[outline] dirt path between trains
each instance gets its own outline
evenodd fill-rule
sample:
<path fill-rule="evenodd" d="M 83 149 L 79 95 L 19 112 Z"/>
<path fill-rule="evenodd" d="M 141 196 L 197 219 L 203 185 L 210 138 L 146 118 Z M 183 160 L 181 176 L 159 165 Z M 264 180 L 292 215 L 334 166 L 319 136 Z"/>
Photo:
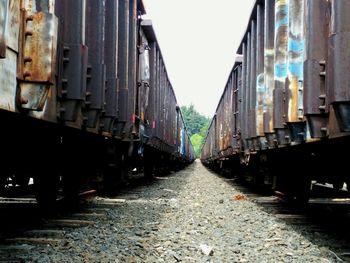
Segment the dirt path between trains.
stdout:
<path fill-rule="evenodd" d="M 324 247 L 319 247 L 306 237 L 297 232 L 290 226 L 268 213 L 236 189 L 231 180 L 223 178 L 207 170 L 200 162 L 196 160 L 194 164 L 179 172 L 163 177 L 157 177 L 153 183 L 129 189 L 112 198 L 96 198 L 84 209 L 105 215 L 95 220 L 93 225 L 66 230 L 62 237 L 63 242 L 55 245 L 37 246 L 30 245 L 28 249 L 16 254 L 16 258 L 20 258 L 26 262 L 260 262 L 337 262 L 334 254 Z"/>

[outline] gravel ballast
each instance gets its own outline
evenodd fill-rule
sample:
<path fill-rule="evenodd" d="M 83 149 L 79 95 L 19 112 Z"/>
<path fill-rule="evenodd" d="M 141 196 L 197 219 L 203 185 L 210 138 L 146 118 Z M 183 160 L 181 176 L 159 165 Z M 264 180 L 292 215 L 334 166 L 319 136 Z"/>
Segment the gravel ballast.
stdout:
<path fill-rule="evenodd" d="M 87 205 L 88 209 L 94 213 L 103 215 L 93 220 L 94 224 L 82 227 L 62 231 L 62 242 L 52 245 L 29 245 L 22 251 L 16 252 L 16 258 L 20 258 L 27 262 L 257 262 L 261 263 L 266 262 L 339 262 L 334 254 L 325 247 L 320 247 L 289 225 L 270 214 L 233 187 L 228 181 L 207 170 L 200 162 L 196 160 L 194 164 L 181 171 L 165 177 L 156 178 L 152 184 L 136 187 L 114 198 L 96 198 Z"/>

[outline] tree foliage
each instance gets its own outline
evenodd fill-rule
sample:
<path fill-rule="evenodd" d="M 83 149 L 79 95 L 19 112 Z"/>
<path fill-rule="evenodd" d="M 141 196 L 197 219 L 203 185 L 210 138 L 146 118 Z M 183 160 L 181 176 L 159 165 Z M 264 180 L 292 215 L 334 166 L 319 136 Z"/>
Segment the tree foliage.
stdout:
<path fill-rule="evenodd" d="M 210 121 L 210 120 L 207 116 L 202 115 L 196 111 L 193 104 L 189 105 L 191 106 L 182 106 L 181 109 L 186 127 L 188 132 L 197 157 L 201 156 L 200 155 L 200 152 L 205 139 Z"/>

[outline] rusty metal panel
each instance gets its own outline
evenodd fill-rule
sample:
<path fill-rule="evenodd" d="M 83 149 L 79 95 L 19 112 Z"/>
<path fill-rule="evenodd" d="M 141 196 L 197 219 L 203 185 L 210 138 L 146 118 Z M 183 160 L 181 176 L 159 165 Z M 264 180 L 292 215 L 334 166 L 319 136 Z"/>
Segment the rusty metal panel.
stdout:
<path fill-rule="evenodd" d="M 155 129 L 155 135 L 158 136 L 159 136 L 159 130 L 161 114 L 160 107 L 160 103 L 158 103 L 160 100 L 160 88 L 161 84 L 160 63 L 160 53 L 158 49 L 156 51 L 156 73 L 155 92 L 155 117 L 153 121 L 152 125 Z"/>
<path fill-rule="evenodd" d="M 86 16 L 90 18 L 86 20 L 86 43 L 89 49 L 94 51 L 88 53 L 88 66 L 87 79 L 85 109 L 86 119 L 86 126 L 90 128 L 96 127 L 100 114 L 104 107 L 105 97 L 105 72 L 104 51 L 105 29 L 105 0 L 96 1 L 92 0 L 87 0 Z"/>
<path fill-rule="evenodd" d="M 30 82 L 44 82 L 54 84 L 54 80 L 56 65 L 57 28 L 57 19 L 53 14 L 41 12 L 34 13 L 29 11 L 23 11 L 23 24 L 21 35 L 21 42 L 22 46 L 20 54 L 19 74 L 18 75 L 19 79 Z"/>
<path fill-rule="evenodd" d="M 350 76 L 349 72 L 350 64 L 350 58 L 349 54 L 350 46 L 350 18 L 348 14 L 350 9 L 350 1 L 342 0 L 333 1 L 330 2 L 332 7 L 331 18 L 331 29 L 329 43 L 329 62 L 327 76 L 328 81 L 327 84 L 329 96 L 329 101 L 334 108 L 337 118 L 337 120 L 342 131 L 350 132 L 350 88 L 349 90 Z"/>
<path fill-rule="evenodd" d="M 17 77 L 19 81 L 18 85 L 17 102 L 22 108 L 28 109 L 27 114 L 32 117 L 55 122 L 57 119 L 57 97 L 55 86 L 54 88 L 57 62 L 57 33 L 58 23 L 57 18 L 54 14 L 54 0 L 23 0 L 21 3 L 21 19 L 18 64 L 18 73 Z"/>
<path fill-rule="evenodd" d="M 0 0 L 0 58 L 5 58 L 7 46 L 6 42 L 7 36 L 7 27 L 9 11 L 9 0 Z"/>
<path fill-rule="evenodd" d="M 278 144 L 283 145 L 289 143 L 289 136 L 286 124 L 288 120 L 287 109 L 287 98 L 288 94 L 286 94 L 287 88 L 286 88 L 289 84 L 287 80 L 288 72 L 288 35 L 289 13 L 289 8 L 287 0 L 276 0 L 275 9 L 275 55 L 274 68 L 275 84 L 273 94 L 273 119 L 274 127 L 276 134 Z"/>
<path fill-rule="evenodd" d="M 329 29 L 330 12 L 328 2 L 327 0 L 307 0 L 305 3 L 305 21 L 304 25 L 305 31 L 304 74 L 304 113 L 307 119 L 310 135 L 313 138 L 318 138 L 326 136 L 328 115 L 327 99 L 326 92 L 326 85 L 325 81 L 326 73 L 327 50 Z"/>
<path fill-rule="evenodd" d="M 287 69 L 288 55 L 287 51 L 288 45 L 288 24 L 289 18 L 288 5 L 286 0 L 277 0 L 275 8 L 275 57 L 274 74 L 275 78 L 274 97 L 274 129 L 283 129 L 286 121 L 286 113 L 284 109 L 285 89 L 287 74 Z"/>
<path fill-rule="evenodd" d="M 117 118 L 118 102 L 118 95 L 117 91 L 118 87 L 117 71 L 118 59 L 118 50 L 117 46 L 118 40 L 118 0 L 106 0 L 105 7 L 105 52 L 104 57 L 106 69 L 106 86 L 105 107 L 105 111 L 103 119 L 103 131 L 108 132 L 112 132 L 113 125 L 113 121 Z"/>
<path fill-rule="evenodd" d="M 265 0 L 265 24 L 264 55 L 264 83 L 265 87 L 264 102 L 264 130 L 265 134 L 270 134 L 274 132 L 273 125 L 273 101 L 274 79 L 274 41 L 275 7 L 275 0 Z"/>
<path fill-rule="evenodd" d="M 6 59 L 0 59 L 0 95 L 1 93 L 0 100 L 0 108 L 4 110 L 11 111 L 15 111 L 15 101 L 17 81 L 16 77 L 17 69 L 17 55 L 13 50 L 8 49 L 6 53 Z"/>
<path fill-rule="evenodd" d="M 54 13 L 55 5 L 55 0 L 22 0 L 26 10 L 36 12 Z"/>
<path fill-rule="evenodd" d="M 304 36 L 304 4 L 303 0 L 289 0 L 289 20 L 288 51 L 288 76 L 289 84 L 287 94 L 289 94 L 288 99 L 288 116 L 287 118 L 289 122 L 296 122 L 303 121 L 304 114 L 303 113 L 303 72 Z"/>

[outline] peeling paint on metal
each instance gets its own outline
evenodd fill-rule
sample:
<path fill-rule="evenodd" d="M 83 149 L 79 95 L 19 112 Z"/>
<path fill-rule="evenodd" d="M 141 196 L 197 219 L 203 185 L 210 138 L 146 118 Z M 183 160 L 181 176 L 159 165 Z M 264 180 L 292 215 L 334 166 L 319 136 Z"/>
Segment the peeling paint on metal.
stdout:
<path fill-rule="evenodd" d="M 16 74 L 17 72 L 17 54 L 13 51 L 7 48 L 6 55 L 6 59 L 0 59 L 0 95 L 1 93 L 0 100 L 0 108 L 6 110 L 11 111 L 15 111 L 16 88 L 17 84 Z"/>
<path fill-rule="evenodd" d="M 284 125 L 288 120 L 286 119 L 285 104 L 285 84 L 287 76 L 288 60 L 288 23 L 289 19 L 288 6 L 288 1 L 276 0 L 275 15 L 275 56 L 274 55 L 275 62 L 274 69 L 275 83 L 274 90 L 273 121 L 273 125 L 275 129 L 281 129 L 285 128 Z"/>
<path fill-rule="evenodd" d="M 20 79 L 27 81 L 44 82 L 53 83 L 56 64 L 57 28 L 57 19 L 54 15 L 47 13 L 39 12 L 37 13 L 27 13 L 25 14 L 27 21 L 28 21 L 23 29 L 23 52 L 21 74 Z"/>
<path fill-rule="evenodd" d="M 264 109 L 264 96 L 266 92 L 265 93 L 264 73 L 262 73 L 257 76 L 256 84 L 257 92 L 256 109 L 255 107 L 256 113 L 257 133 L 259 134 L 263 134 L 264 132 L 264 125 L 263 121 Z"/>
<path fill-rule="evenodd" d="M 20 94 L 21 98 L 24 98 L 28 100 L 28 103 L 22 105 L 21 104 L 22 108 L 31 109 L 39 111 L 41 111 L 48 97 L 50 88 L 50 85 L 37 83 L 25 83 L 25 82 L 20 84 L 21 89 L 20 90 Z"/>
<path fill-rule="evenodd" d="M 0 58 L 5 58 L 7 45 L 6 43 L 7 35 L 7 28 L 8 12 L 9 14 L 8 7 L 8 0 L 0 0 Z"/>
<path fill-rule="evenodd" d="M 264 83 L 265 87 L 264 102 L 264 109 L 263 107 L 264 115 L 264 131 L 266 134 L 270 134 L 274 132 L 273 125 L 273 101 L 274 79 L 274 52 L 275 54 L 274 45 L 274 29 L 275 7 L 275 1 L 266 1 L 265 6 L 265 20 L 264 27 L 265 25 L 264 34 L 265 37 L 264 42 Z"/>
<path fill-rule="evenodd" d="M 304 51 L 305 44 L 304 35 L 304 0 L 289 0 L 289 23 L 288 32 L 289 30 L 288 39 L 288 68 L 289 90 L 288 94 L 290 94 L 288 97 L 288 122 L 297 122 L 303 120 L 303 73 Z"/>
<path fill-rule="evenodd" d="M 7 42 L 7 46 L 13 50 L 17 52 L 19 52 L 19 36 L 21 16 L 20 11 L 20 2 L 22 1 L 16 0 L 10 0 L 10 4 L 9 8 L 10 10 L 8 18 Z"/>

